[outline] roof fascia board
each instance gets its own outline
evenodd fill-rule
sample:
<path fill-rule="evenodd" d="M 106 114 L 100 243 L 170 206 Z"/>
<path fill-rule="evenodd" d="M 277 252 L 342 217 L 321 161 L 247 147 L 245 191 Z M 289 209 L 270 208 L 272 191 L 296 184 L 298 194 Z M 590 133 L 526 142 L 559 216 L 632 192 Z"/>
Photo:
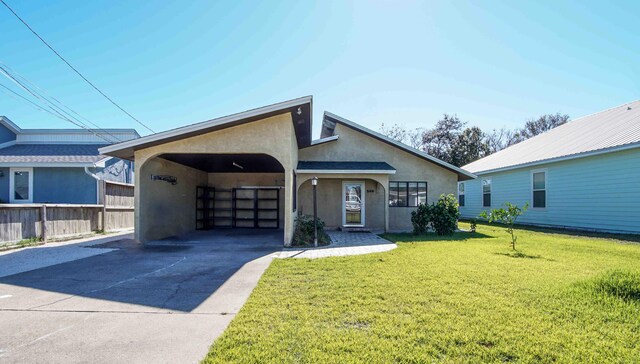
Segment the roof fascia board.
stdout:
<path fill-rule="evenodd" d="M 234 122 L 274 112 L 286 110 L 290 108 L 312 102 L 312 95 L 303 97 L 250 110 L 190 125 L 153 134 L 129 141 L 125 141 L 98 149 L 100 154 L 106 154 L 121 150 L 138 146 L 148 143 L 157 142 L 167 138 L 178 136 L 220 126 Z"/>
<path fill-rule="evenodd" d="M 32 141 L 16 140 L 14 144 L 23 145 L 104 145 L 108 144 L 104 141 L 100 142 L 101 141 Z"/>
<path fill-rule="evenodd" d="M 445 168 L 473 179 L 477 177 L 476 175 L 432 156 L 428 154 L 408 146 L 356 123 L 329 112 L 325 111 L 324 116 L 329 118 L 336 122 L 352 128 L 388 144 L 412 154 L 419 157 L 440 165 Z"/>
<path fill-rule="evenodd" d="M 476 175 L 483 175 L 491 173 L 495 173 L 530 167 L 552 163 L 583 158 L 627 150 L 636 148 L 640 148 L 640 143 L 633 143 L 630 144 L 591 151 L 575 154 L 547 159 L 526 163 L 511 166 L 480 171 L 475 172 Z"/>
<path fill-rule="evenodd" d="M 101 134 L 111 133 L 134 134 L 138 134 L 135 129 L 105 129 L 101 128 L 99 129 L 42 129 L 22 129 L 21 132 L 25 134 L 91 134 L 94 132 Z"/>
<path fill-rule="evenodd" d="M 76 163 L 68 162 L 53 163 L 47 162 L 48 163 L 28 162 L 0 162 L 0 167 L 23 167 L 27 168 L 48 167 L 76 167 L 80 168 L 85 167 L 95 167 L 94 163 L 88 162 L 80 162 Z"/>
<path fill-rule="evenodd" d="M 387 174 L 391 175 L 396 173 L 396 170 L 334 170 L 326 169 L 328 170 L 322 169 L 307 169 L 309 170 L 301 169 L 296 169 L 296 173 L 307 174 Z"/>
<path fill-rule="evenodd" d="M 114 157 L 109 156 L 104 158 L 103 158 L 99 160 L 92 164 L 96 167 L 103 168 L 106 166 L 106 162 L 114 158 Z"/>
<path fill-rule="evenodd" d="M 16 140 L 11 140 L 13 141 L 3 142 L 5 143 L 0 143 L 0 149 L 3 148 L 9 147 L 14 145 L 18 143 L 17 142 Z"/>
<path fill-rule="evenodd" d="M 323 144 L 328 142 L 335 141 L 339 139 L 339 135 L 335 135 L 333 136 L 324 138 L 313 140 L 309 146 L 306 146 L 299 149 L 302 149 Z"/>
<path fill-rule="evenodd" d="M 20 134 L 24 131 L 14 123 L 8 118 L 5 116 L 0 116 L 0 123 L 2 124 L 16 134 Z"/>

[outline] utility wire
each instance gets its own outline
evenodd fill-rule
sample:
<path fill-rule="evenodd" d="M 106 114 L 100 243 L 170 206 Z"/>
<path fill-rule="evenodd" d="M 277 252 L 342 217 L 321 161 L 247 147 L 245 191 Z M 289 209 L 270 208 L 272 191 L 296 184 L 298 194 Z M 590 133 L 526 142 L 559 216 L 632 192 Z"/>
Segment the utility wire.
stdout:
<path fill-rule="evenodd" d="M 114 143 L 115 141 L 106 139 L 104 136 L 97 133 L 91 128 L 75 117 L 53 103 L 45 97 L 39 94 L 37 91 L 30 88 L 19 80 L 7 70 L 0 65 L 0 72 L 6 77 L 12 81 L 21 88 L 26 91 L 34 97 L 39 100 L 43 101 L 46 107 L 52 111 L 62 119 L 68 121 L 77 126 L 86 130 L 100 138 L 110 143 Z M 63 115 L 64 112 L 67 116 Z"/>
<path fill-rule="evenodd" d="M 54 112 L 58 117 L 71 123 L 92 133 L 98 137 L 106 141 L 110 144 L 114 141 L 109 140 L 103 136 L 97 133 L 83 123 L 76 119 L 76 121 L 72 120 L 68 117 L 65 116 L 53 107 L 49 105 L 45 105 Z M 43 101 L 48 102 L 48 101 L 31 90 L 11 75 L 2 67 L 0 67 L 0 73 L 2 73 L 9 78 L 19 86 L 36 98 Z"/>
<path fill-rule="evenodd" d="M 153 133 L 155 133 L 152 129 L 143 123 L 121 107 L 121 106 L 114 101 L 90 81 L 80 72 L 73 66 L 48 43 L 23 19 L 3 0 L 0 0 L 1 3 L 18 19 L 38 38 L 53 52 L 65 63 L 77 74 L 98 92 L 103 96 L 115 106 L 127 115 L 132 119 Z"/>
<path fill-rule="evenodd" d="M 19 100 L 22 100 L 28 103 L 39 111 L 48 113 L 56 117 L 69 122 L 79 127 L 84 128 L 80 125 L 71 120 L 65 117 L 56 111 L 47 110 L 31 100 L 10 89 L 10 88 L 0 83 L 0 87 L 4 88 L 6 90 L 0 90 L 1 91 L 9 96 Z M 113 142 L 108 140 L 102 136 L 98 134 L 94 133 L 95 135 L 111 144 Z M 9 91 L 10 93 L 6 92 Z"/>
<path fill-rule="evenodd" d="M 66 105 L 32 82 L 25 77 L 14 70 L 6 64 L 0 61 L 0 68 L 4 69 L 3 73 L 7 72 L 12 74 L 13 78 L 11 79 L 19 78 L 30 86 L 32 90 L 36 92 L 40 91 L 39 95 L 45 98 L 48 97 L 54 101 L 62 107 L 59 107 L 47 100 L 49 104 L 51 104 L 55 106 L 69 116 L 82 123 L 78 118 L 83 120 L 90 124 L 101 132 L 101 133 L 106 134 L 113 138 L 115 140 L 112 142 L 121 142 L 122 140 L 114 135 L 108 131 L 102 128 L 87 118 L 81 115 L 70 107 Z M 66 109 L 77 116 L 77 118 L 65 111 L 64 109 Z M 41 95 L 44 94 L 45 96 Z"/>

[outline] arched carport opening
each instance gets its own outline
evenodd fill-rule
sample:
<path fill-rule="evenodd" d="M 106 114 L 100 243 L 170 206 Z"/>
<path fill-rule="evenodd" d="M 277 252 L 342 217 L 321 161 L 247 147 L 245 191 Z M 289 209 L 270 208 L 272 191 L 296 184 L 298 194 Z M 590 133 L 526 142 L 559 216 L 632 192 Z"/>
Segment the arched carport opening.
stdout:
<path fill-rule="evenodd" d="M 363 183 L 360 199 L 364 202 L 364 213 L 362 227 L 374 231 L 386 231 L 388 227 L 388 192 L 386 188 L 389 178 L 385 175 L 378 176 L 370 175 L 320 175 L 302 174 L 297 176 L 297 212 L 301 215 L 313 215 L 313 188 L 311 182 L 312 177 L 319 177 L 317 189 L 318 217 L 324 221 L 327 228 L 332 229 L 342 228 L 349 224 L 345 211 L 348 206 L 349 193 L 344 188 L 353 183 Z"/>
<path fill-rule="evenodd" d="M 179 237 L 197 230 L 211 230 L 240 228 L 261 229 L 282 229 L 284 225 L 285 213 L 284 205 L 285 167 L 275 158 L 267 154 L 213 153 L 163 153 L 148 159 L 139 168 L 139 210 L 137 226 L 139 239 L 145 241 L 160 239 L 173 236 Z"/>

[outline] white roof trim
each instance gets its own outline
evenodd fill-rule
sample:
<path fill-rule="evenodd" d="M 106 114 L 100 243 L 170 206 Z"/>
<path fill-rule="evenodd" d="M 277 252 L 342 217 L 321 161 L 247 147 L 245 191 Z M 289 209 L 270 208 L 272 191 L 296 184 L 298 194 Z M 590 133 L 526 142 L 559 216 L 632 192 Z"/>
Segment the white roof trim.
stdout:
<path fill-rule="evenodd" d="M 633 143 L 630 144 L 592 151 L 585 152 L 571 155 L 557 157 L 526 163 L 482 171 L 475 172 L 476 175 L 481 175 L 512 170 L 529 167 L 570 160 L 605 154 L 637 148 L 640 148 L 640 143 Z"/>
<path fill-rule="evenodd" d="M 387 174 L 391 175 L 396 173 L 396 170 L 341 170 L 335 169 L 337 170 L 323 169 L 319 170 L 317 169 L 296 169 L 296 173 L 305 174 Z"/>
<path fill-rule="evenodd" d="M 71 162 L 48 162 L 44 163 L 32 162 L 0 162 L 0 167 L 21 167 L 26 168 L 49 167 L 76 167 L 80 168 L 85 167 L 95 167 L 94 163 L 88 162 L 79 162 L 75 163 Z"/>
<path fill-rule="evenodd" d="M 94 166 L 100 168 L 104 168 L 106 164 L 105 163 L 109 160 L 115 157 L 108 156 L 93 163 Z"/>
<path fill-rule="evenodd" d="M 344 118 L 326 111 L 325 111 L 324 115 L 337 120 L 355 129 L 374 136 L 387 142 L 398 148 L 406 151 L 410 153 L 416 154 L 424 158 L 451 170 L 455 171 L 460 174 L 462 174 L 472 179 L 477 177 L 476 175 L 432 156 L 424 152 L 404 144 L 356 123 Z"/>
<path fill-rule="evenodd" d="M 3 148 L 9 147 L 14 145 L 18 143 L 17 142 L 16 140 L 11 140 L 13 141 L 3 142 L 5 143 L 0 143 L 0 149 Z"/>
<path fill-rule="evenodd" d="M 116 151 L 141 145 L 152 142 L 159 141 L 164 139 L 223 125 L 232 122 L 250 118 L 277 111 L 290 108 L 312 102 L 312 95 L 303 97 L 258 108 L 198 123 L 150 135 L 133 140 L 107 146 L 99 149 L 99 154 L 108 154 Z"/>
<path fill-rule="evenodd" d="M 339 139 L 339 135 L 336 135 L 328 137 L 314 140 L 313 140 L 310 145 L 311 146 L 313 146 L 323 144 L 329 142 L 334 141 Z"/>

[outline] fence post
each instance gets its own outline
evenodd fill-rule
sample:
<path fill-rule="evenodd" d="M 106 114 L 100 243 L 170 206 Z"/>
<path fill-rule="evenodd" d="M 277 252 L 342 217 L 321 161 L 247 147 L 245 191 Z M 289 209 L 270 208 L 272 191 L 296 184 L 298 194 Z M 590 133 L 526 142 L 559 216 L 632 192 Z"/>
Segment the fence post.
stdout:
<path fill-rule="evenodd" d="M 47 213 L 46 206 L 44 203 L 41 207 L 40 211 L 41 217 L 41 240 L 45 243 L 46 243 L 48 238 L 47 233 Z"/>
<path fill-rule="evenodd" d="M 106 214 L 107 210 L 106 205 L 107 204 L 106 197 L 106 189 L 107 183 L 106 185 L 106 180 L 102 180 L 102 213 L 101 222 L 102 230 L 105 234 L 107 230 L 106 227 Z"/>

